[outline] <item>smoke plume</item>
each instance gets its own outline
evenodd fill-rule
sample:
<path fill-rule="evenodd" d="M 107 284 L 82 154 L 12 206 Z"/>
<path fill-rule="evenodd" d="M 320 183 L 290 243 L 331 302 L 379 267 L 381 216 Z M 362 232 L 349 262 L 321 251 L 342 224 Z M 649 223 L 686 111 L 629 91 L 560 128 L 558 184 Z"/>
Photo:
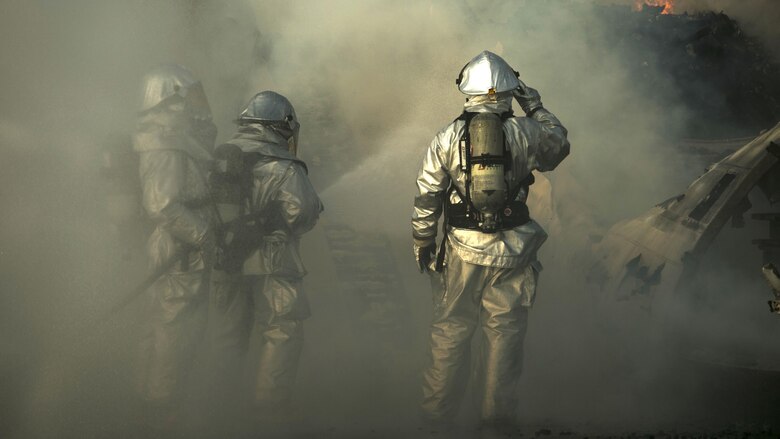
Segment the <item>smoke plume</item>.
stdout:
<path fill-rule="evenodd" d="M 132 399 L 130 362 L 140 315 L 133 308 L 103 330 L 84 329 L 145 273 L 143 254 L 123 262 L 123 248 L 108 223 L 101 200 L 100 153 L 107 143 L 123 140 L 133 130 L 141 75 L 155 65 L 174 62 L 188 66 L 202 81 L 223 141 L 231 137 L 235 117 L 253 93 L 270 88 L 290 98 L 302 124 L 299 150 L 326 205 L 321 225 L 304 239 L 304 259 L 311 273 L 305 280 L 313 305 L 297 394 L 308 422 L 301 431 L 365 432 L 377 427 L 388 437 L 401 437 L 415 422 L 420 366 L 424 360 L 431 297 L 427 279 L 416 272 L 411 255 L 410 218 L 416 172 L 426 147 L 435 134 L 461 113 L 464 99 L 453 83 L 462 66 L 483 49 L 502 55 L 568 129 L 573 153 L 557 170 L 545 175 L 548 185 L 536 208 L 551 235 L 541 256 L 545 266 L 526 344 L 521 419 L 528 424 L 598 431 L 656 427 L 686 414 L 678 405 L 654 418 L 646 414 L 670 395 L 647 391 L 670 367 L 651 347 L 655 333 L 628 334 L 612 331 L 629 317 L 603 314 L 583 285 L 591 239 L 617 220 L 637 215 L 657 202 L 682 191 L 705 165 L 671 147 L 691 118 L 676 86 L 650 65 L 644 73 L 666 87 L 647 87 L 620 51 L 635 47 L 623 40 L 603 14 L 604 2 L 433 0 L 233 1 L 6 0 L 0 15 L 0 91 L 0 200 L 4 206 L 0 222 L 0 406 L 4 430 L 17 437 L 70 435 L 99 437 L 120 432 L 133 422 L 124 417 L 123 402 Z M 406 306 L 404 321 L 411 334 L 388 361 L 355 332 L 348 298 L 341 292 L 323 226 L 345 225 L 361 236 L 385 238 Z M 680 0 L 674 12 L 723 10 L 778 56 L 778 6 L 772 1 Z M 744 260 L 758 261 L 757 250 L 743 244 Z M 742 348 L 761 339 L 753 330 L 746 330 Z M 738 322 L 760 318 L 746 309 Z M 690 316 L 688 307 L 680 309 L 678 321 Z M 697 332 L 712 327 L 703 318 Z"/>

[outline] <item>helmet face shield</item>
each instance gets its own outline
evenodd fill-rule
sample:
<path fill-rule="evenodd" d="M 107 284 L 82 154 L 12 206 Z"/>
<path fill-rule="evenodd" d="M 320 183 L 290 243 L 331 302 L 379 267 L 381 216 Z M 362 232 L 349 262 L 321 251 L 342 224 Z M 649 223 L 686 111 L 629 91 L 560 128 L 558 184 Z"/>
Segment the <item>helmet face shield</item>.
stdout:
<path fill-rule="evenodd" d="M 293 121 L 297 124 L 297 119 L 294 108 L 287 98 L 279 94 L 272 91 L 263 91 L 254 96 L 239 116 L 239 122 L 244 121 L 254 122 L 267 121 Z"/>
<path fill-rule="evenodd" d="M 295 125 L 292 136 L 288 140 L 288 149 L 293 155 L 297 156 L 300 125 L 295 120 Z"/>
<path fill-rule="evenodd" d="M 279 94 L 272 91 L 264 91 L 255 95 L 238 117 L 237 123 L 242 124 L 259 123 L 272 129 L 285 138 L 288 142 L 288 150 L 295 155 L 297 151 L 298 136 L 300 127 L 294 108 L 287 98 Z"/>
<path fill-rule="evenodd" d="M 520 84 L 518 77 L 519 75 L 503 58 L 489 51 L 483 51 L 464 66 L 456 80 L 459 90 L 466 95 L 490 95 L 516 89 Z"/>

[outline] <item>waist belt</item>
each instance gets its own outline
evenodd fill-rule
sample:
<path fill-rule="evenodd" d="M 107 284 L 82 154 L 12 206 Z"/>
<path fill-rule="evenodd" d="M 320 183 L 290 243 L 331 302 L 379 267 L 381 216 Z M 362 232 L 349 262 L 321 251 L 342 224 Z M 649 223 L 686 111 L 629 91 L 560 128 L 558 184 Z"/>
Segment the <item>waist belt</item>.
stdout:
<path fill-rule="evenodd" d="M 530 221 L 529 211 L 527 205 L 522 201 L 512 201 L 507 204 L 503 211 L 497 213 L 497 218 L 499 223 L 496 230 L 509 230 L 525 224 Z M 477 220 L 473 214 L 467 214 L 466 203 L 448 204 L 447 209 L 447 224 L 451 227 L 474 230 L 482 230 Z"/>

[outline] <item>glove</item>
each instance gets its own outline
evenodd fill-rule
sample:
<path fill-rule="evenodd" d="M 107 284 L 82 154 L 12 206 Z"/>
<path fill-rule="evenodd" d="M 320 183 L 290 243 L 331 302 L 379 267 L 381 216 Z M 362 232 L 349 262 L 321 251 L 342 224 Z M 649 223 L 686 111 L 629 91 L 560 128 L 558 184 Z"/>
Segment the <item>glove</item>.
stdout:
<path fill-rule="evenodd" d="M 414 244 L 414 251 L 415 257 L 420 273 L 428 272 L 428 267 L 430 263 L 434 257 L 436 252 L 436 243 L 432 241 L 432 243 L 422 246 Z"/>
<path fill-rule="evenodd" d="M 209 229 L 201 238 L 197 243 L 193 244 L 180 241 L 179 244 L 183 250 L 190 252 L 199 251 L 207 253 L 211 252 L 217 244 L 217 237 L 215 233 L 212 229 Z"/>
<path fill-rule="evenodd" d="M 216 245 L 216 238 L 214 232 L 209 229 L 195 244 L 180 240 L 176 240 L 177 253 L 179 253 L 179 270 L 183 272 L 189 271 L 190 267 L 190 254 L 194 252 L 200 252 L 201 254 L 206 260 L 208 264 L 214 254 Z"/>
<path fill-rule="evenodd" d="M 520 80 L 520 85 L 513 91 L 513 95 L 522 109 L 529 117 L 537 110 L 543 107 L 540 95 L 537 90 L 527 86 Z"/>
<path fill-rule="evenodd" d="M 217 249 L 217 256 L 215 264 L 216 269 L 230 273 L 235 273 L 240 271 L 245 260 L 256 247 L 257 240 L 259 239 L 259 233 L 255 226 L 246 224 L 241 222 L 227 226 L 220 239 L 220 244 Z"/>
<path fill-rule="evenodd" d="M 228 247 L 233 247 L 243 245 L 248 241 L 256 239 L 258 234 L 260 233 L 256 225 L 247 223 L 240 221 L 238 221 L 226 227 L 223 239 L 224 244 Z"/>

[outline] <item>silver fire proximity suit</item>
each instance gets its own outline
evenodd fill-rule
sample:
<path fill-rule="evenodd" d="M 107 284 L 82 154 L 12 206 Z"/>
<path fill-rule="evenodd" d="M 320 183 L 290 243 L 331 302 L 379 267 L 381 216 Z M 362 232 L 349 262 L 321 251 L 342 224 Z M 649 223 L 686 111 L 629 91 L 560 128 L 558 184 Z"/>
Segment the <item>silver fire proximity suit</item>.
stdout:
<path fill-rule="evenodd" d="M 170 65 L 156 68 L 144 78 L 142 106 L 133 140 L 134 149 L 139 155 L 144 209 L 156 225 L 148 241 L 148 250 L 152 271 L 174 258 L 179 261 L 156 281 L 151 290 L 147 327 L 142 340 L 139 370 L 139 389 L 142 396 L 150 402 L 166 404 L 177 396 L 192 359 L 197 343 L 205 328 L 206 302 L 214 249 L 213 226 L 213 209 L 209 202 L 207 180 L 216 129 L 212 123 L 210 110 L 201 86 L 188 70 L 180 66 Z"/>
<path fill-rule="evenodd" d="M 225 277 L 226 285 L 217 285 L 214 291 L 212 320 L 215 354 L 231 358 L 243 357 L 241 336 L 247 318 L 252 319 L 249 347 L 252 361 L 250 368 L 256 368 L 255 401 L 258 406 L 278 409 L 289 403 L 303 343 L 303 321 L 310 316 L 308 301 L 302 287 L 302 279 L 306 273 L 299 250 L 299 238 L 314 227 L 323 208 L 319 198 L 309 180 L 305 163 L 296 157 L 298 124 L 293 107 L 285 97 L 270 91 L 265 91 L 255 96 L 238 119 L 239 129 L 229 143 L 243 150 L 244 163 L 251 165 L 251 186 L 247 202 L 249 215 L 258 218 L 259 225 L 250 251 L 243 265 L 243 280 L 238 284 L 235 278 Z"/>
<path fill-rule="evenodd" d="M 456 415 L 469 374 L 471 336 L 479 325 L 482 335 L 474 385 L 482 422 L 511 421 L 516 408 L 517 386 L 521 371 L 523 343 L 527 325 L 528 308 L 534 303 L 537 278 L 542 266 L 535 255 L 547 236 L 542 227 L 530 218 L 517 227 L 488 233 L 479 230 L 446 226 L 443 249 L 446 256 L 440 273 L 435 271 L 434 255 L 438 221 L 448 196 L 453 206 L 464 202 L 459 195 L 467 192 L 466 175 L 461 165 L 460 143 L 467 123 L 459 118 L 438 133 L 427 150 L 417 180 L 418 193 L 415 199 L 412 221 L 415 252 L 421 269 L 430 271 L 434 295 L 434 312 L 430 339 L 431 357 L 424 374 L 422 410 L 424 417 L 431 421 L 449 422 Z M 519 187 L 533 171 L 553 170 L 569 153 L 567 131 L 553 114 L 543 108 L 537 92 L 523 84 L 508 64 L 494 53 L 483 52 L 464 67 L 459 80 L 460 90 L 469 96 L 464 109 L 466 113 L 488 113 L 504 114 L 502 125 L 505 149 L 511 158 L 504 175 L 508 188 Z M 513 94 L 528 117 L 513 117 L 510 112 Z M 528 191 L 527 186 L 518 192 L 515 200 L 525 201 Z"/>

